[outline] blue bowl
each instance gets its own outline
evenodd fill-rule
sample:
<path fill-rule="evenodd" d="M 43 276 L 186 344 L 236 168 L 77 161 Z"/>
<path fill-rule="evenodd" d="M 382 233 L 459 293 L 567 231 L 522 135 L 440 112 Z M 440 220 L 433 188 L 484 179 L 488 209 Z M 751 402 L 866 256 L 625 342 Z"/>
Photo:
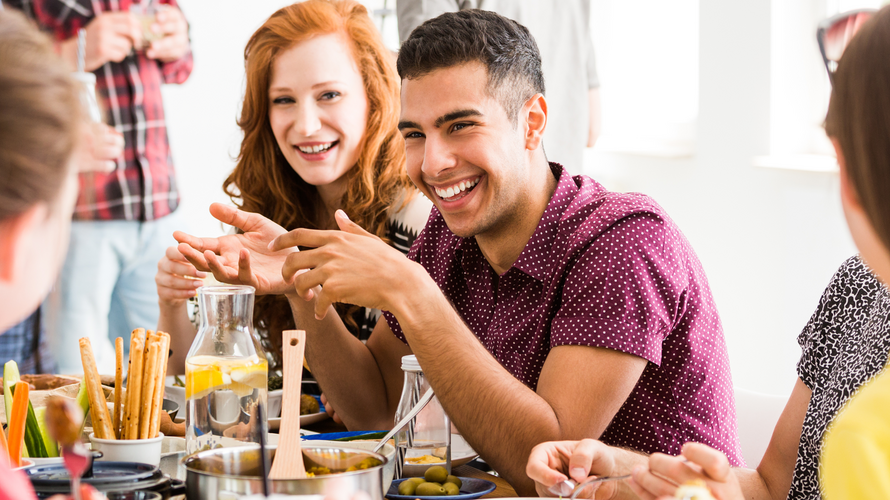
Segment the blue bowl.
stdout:
<path fill-rule="evenodd" d="M 492 482 L 487 480 L 474 478 L 459 477 L 462 483 L 459 494 L 450 496 L 421 496 L 413 495 L 407 496 L 398 494 L 398 485 L 407 479 L 394 480 L 385 497 L 391 500 L 469 500 L 478 498 L 495 490 L 497 486 Z"/>

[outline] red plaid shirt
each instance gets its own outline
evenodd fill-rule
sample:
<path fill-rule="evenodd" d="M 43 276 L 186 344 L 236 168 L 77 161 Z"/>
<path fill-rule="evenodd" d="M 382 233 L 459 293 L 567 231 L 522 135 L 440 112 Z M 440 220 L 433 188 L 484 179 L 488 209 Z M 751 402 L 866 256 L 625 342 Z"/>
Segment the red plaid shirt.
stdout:
<path fill-rule="evenodd" d="M 118 160 L 115 170 L 109 173 L 93 172 L 80 174 L 80 192 L 73 218 L 79 220 L 154 220 L 169 214 L 179 205 L 179 196 L 166 128 L 161 89 L 162 83 L 182 83 L 188 78 L 194 65 L 190 50 L 182 59 L 168 63 L 149 59 L 141 52 L 133 52 L 120 63 L 109 62 L 94 71 L 100 103 L 106 113 L 106 122 L 124 135 L 125 143 L 123 160 Z M 61 41 L 76 36 L 77 30 L 90 22 L 97 12 L 129 11 L 132 0 L 4 0 L 5 4 L 22 10 Z M 159 3 L 177 6 L 176 0 L 152 0 Z"/>

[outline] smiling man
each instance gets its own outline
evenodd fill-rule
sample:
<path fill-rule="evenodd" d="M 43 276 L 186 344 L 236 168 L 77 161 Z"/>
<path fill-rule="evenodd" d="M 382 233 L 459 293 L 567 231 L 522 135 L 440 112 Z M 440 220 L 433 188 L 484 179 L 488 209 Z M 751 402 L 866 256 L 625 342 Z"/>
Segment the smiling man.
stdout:
<path fill-rule="evenodd" d="M 534 494 L 534 485 L 524 472 L 530 449 L 544 441 L 589 438 L 640 451 L 678 454 L 684 441 L 700 441 L 725 452 L 734 464 L 741 464 L 728 359 L 721 325 L 702 267 L 685 237 L 659 206 L 645 195 L 610 193 L 590 178 L 570 175 L 562 165 L 548 162 L 541 144 L 548 120 L 541 63 L 536 43 L 523 26 L 491 12 L 470 10 L 442 15 L 419 26 L 399 51 L 398 68 L 402 81 L 402 114 L 399 127 L 406 141 L 408 175 L 436 205 L 407 258 L 337 213 L 340 231 L 296 230 L 277 236 L 267 248 L 250 240 L 264 241 L 260 229 L 243 235 L 252 259 L 282 259 L 284 280 L 295 283 L 289 298 L 298 327 L 307 330 L 307 359 L 327 398 L 350 429 L 389 429 L 402 387 L 401 356 L 414 353 L 446 411 L 472 447 L 522 494 Z M 338 301 L 386 310 L 366 344 L 349 335 L 330 305 Z M 257 282 L 251 269 L 239 269 L 234 253 L 227 270 L 210 255 L 210 269 L 226 279 Z M 260 216 L 239 213 L 230 220 L 240 227 L 263 227 Z M 611 470 L 629 472 L 634 454 Z"/>

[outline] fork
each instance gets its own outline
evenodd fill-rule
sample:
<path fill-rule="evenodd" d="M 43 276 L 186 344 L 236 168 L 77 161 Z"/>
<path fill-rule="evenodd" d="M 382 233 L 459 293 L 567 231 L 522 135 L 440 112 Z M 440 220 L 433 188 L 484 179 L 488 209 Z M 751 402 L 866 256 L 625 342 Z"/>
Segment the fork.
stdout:
<path fill-rule="evenodd" d="M 549 492 L 561 498 L 567 496 L 572 500 L 576 499 L 578 494 L 584 489 L 583 487 L 590 484 L 611 481 L 623 480 L 631 477 L 631 475 L 596 477 L 598 476 L 591 476 L 579 482 L 577 482 L 571 479 L 567 479 L 548 488 Z"/>

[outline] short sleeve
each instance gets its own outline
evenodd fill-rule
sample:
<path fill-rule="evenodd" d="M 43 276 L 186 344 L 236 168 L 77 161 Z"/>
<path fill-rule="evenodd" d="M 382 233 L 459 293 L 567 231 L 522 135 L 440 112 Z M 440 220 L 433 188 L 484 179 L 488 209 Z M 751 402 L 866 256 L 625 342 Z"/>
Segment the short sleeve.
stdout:
<path fill-rule="evenodd" d="M 568 271 L 562 293 L 562 303 L 551 325 L 551 347 L 562 345 L 584 345 L 608 348 L 639 356 L 656 364 L 661 364 L 662 342 L 671 331 L 681 304 L 681 298 L 689 283 L 681 252 L 665 243 L 665 224 L 659 216 L 649 213 L 638 213 L 621 220 L 595 238 L 583 251 Z"/>
<path fill-rule="evenodd" d="M 815 389 L 826 361 L 827 352 L 830 348 L 829 343 L 829 333 L 838 327 L 846 308 L 852 307 L 843 300 L 844 295 L 850 295 L 851 276 L 857 267 L 863 267 L 858 257 L 853 257 L 844 262 L 832 278 L 820 299 L 818 306 L 798 337 L 798 343 L 803 351 L 797 365 L 797 373 L 802 382 L 811 390 Z M 853 297 L 859 292 L 854 290 Z"/>

